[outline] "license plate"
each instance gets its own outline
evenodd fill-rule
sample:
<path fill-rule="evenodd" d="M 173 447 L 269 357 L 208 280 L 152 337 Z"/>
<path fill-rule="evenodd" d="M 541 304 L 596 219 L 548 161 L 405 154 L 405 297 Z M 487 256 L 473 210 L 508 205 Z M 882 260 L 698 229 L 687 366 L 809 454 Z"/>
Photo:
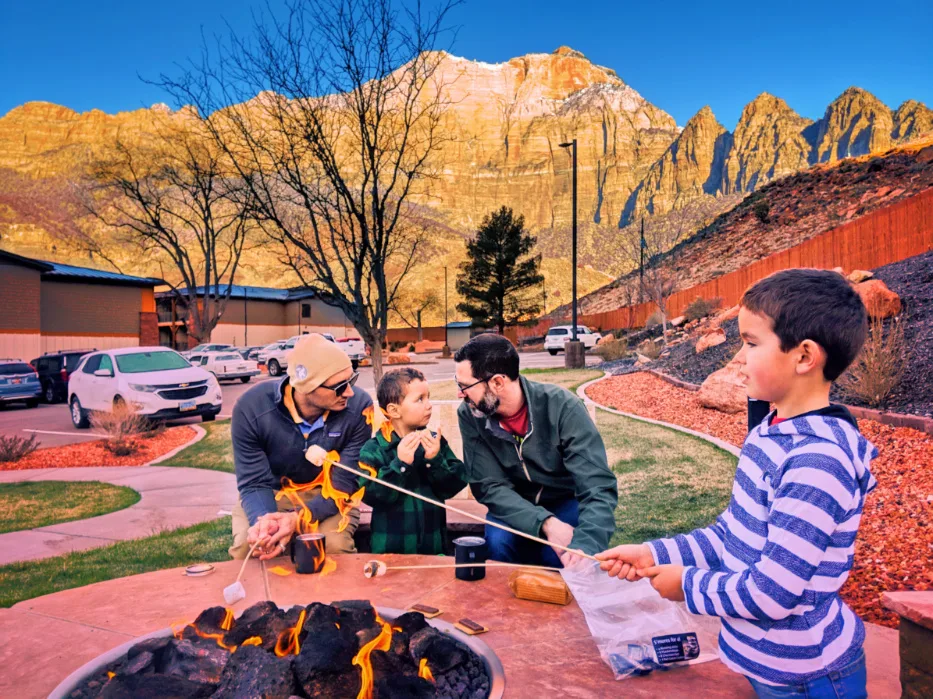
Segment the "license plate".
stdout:
<path fill-rule="evenodd" d="M 245 371 L 247 367 L 245 365 L 241 365 L 237 367 L 238 372 L 239 371 Z"/>
<path fill-rule="evenodd" d="M 189 401 L 181 402 L 179 406 L 180 411 L 188 411 L 196 409 L 196 402 L 192 400 L 193 401 Z"/>
<path fill-rule="evenodd" d="M 16 378 L 12 379 L 12 384 L 16 385 L 22 383 L 22 379 L 21 379 Z"/>

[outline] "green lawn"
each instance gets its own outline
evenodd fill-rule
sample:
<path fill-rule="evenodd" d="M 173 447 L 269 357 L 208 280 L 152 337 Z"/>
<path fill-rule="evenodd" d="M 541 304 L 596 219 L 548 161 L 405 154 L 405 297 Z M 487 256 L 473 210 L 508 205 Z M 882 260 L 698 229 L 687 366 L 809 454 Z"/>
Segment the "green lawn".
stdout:
<path fill-rule="evenodd" d="M 201 428 L 205 429 L 206 435 L 202 440 L 183 450 L 167 461 L 160 462 L 158 466 L 190 467 L 229 472 L 234 473 L 231 434 L 231 420 L 225 420 L 202 424 Z"/>
<path fill-rule="evenodd" d="M 226 517 L 193 526 L 164 533 L 144 539 L 120 542 L 103 548 L 71 553 L 53 558 L 11 564 L 0 567 L 0 607 L 8 607 L 22 600 L 111 579 L 202 562 L 216 562 L 230 559 L 227 551 L 230 541 L 230 518 Z"/>
<path fill-rule="evenodd" d="M 131 488 L 98 482 L 75 482 L 44 481 L 0 484 L 0 533 L 19 531 L 98 516 L 126 508 L 138 502 L 141 496 Z"/>

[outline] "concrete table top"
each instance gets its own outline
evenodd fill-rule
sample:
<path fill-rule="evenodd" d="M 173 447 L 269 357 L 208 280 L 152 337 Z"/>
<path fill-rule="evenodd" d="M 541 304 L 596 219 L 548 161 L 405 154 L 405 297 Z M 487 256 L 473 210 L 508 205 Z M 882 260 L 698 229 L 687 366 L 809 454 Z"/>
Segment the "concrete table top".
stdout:
<path fill-rule="evenodd" d="M 281 606 L 348 599 L 369 599 L 374 605 L 404 609 L 419 602 L 444 610 L 440 619 L 453 623 L 465 615 L 491 629 L 481 637 L 498 655 L 506 672 L 506 697 L 602 697 L 618 692 L 637 697 L 753 697 L 749 683 L 716 661 L 617 682 L 600 657 L 576 602 L 565 607 L 514 599 L 507 586 L 509 569 L 489 569 L 484 581 L 461 582 L 448 570 L 389 571 L 384 577 L 365 579 L 361 570 L 371 554 L 333 556 L 338 568 L 328 575 L 268 575 L 271 598 Z M 217 563 L 214 574 L 197 578 L 186 577 L 181 569 L 171 569 L 113 580 L 24 601 L 0 613 L 0 697 L 44 697 L 67 675 L 101 653 L 132 638 L 194 618 L 206 607 L 223 605 L 222 589 L 234 580 L 240 562 Z M 870 696 L 899 696 L 897 631 L 870 625 L 866 642 Z M 259 562 L 248 564 L 243 580 L 248 597 L 233 607 L 237 613 L 266 597 Z M 379 555 L 390 565 L 418 565 L 453 560 L 422 556 Z M 269 562 L 292 572 L 295 568 L 283 557 Z"/>

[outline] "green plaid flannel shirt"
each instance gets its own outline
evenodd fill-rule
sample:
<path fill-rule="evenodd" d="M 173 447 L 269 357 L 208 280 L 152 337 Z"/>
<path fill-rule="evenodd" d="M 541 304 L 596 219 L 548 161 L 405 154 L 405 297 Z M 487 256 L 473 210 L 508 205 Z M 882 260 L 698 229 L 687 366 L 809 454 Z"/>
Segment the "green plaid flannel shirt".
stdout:
<path fill-rule="evenodd" d="M 436 555 L 445 553 L 446 533 L 446 510 L 381 485 L 359 478 L 359 484 L 365 487 L 364 502 L 373 508 L 371 524 L 371 549 L 373 553 L 391 553 Z M 466 486 L 463 464 L 454 454 L 443 437 L 440 450 L 435 458 L 426 461 L 423 446 L 418 446 L 412 465 L 401 462 L 396 455 L 400 437 L 393 430 L 388 441 L 381 431 L 363 445 L 359 460 L 375 469 L 379 478 L 430 498 L 443 501 L 454 496 Z"/>

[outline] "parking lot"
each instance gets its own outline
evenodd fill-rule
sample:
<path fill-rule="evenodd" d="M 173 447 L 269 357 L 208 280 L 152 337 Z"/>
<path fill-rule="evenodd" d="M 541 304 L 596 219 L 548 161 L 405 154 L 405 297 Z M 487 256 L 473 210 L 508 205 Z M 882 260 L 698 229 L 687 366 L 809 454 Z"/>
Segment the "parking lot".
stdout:
<path fill-rule="evenodd" d="M 17 403 L 0 409 L 0 434 L 24 436 L 35 435 L 42 447 L 52 447 L 81 442 L 102 437 L 93 430 L 78 430 L 73 427 L 67 405 L 63 403 L 49 405 L 44 403 L 35 408 L 28 409 Z M 416 365 L 430 383 L 453 380 L 454 366 L 452 359 L 442 359 L 436 355 L 427 355 L 423 361 L 432 363 Z M 222 383 L 223 407 L 218 419 L 230 417 L 234 406 L 239 397 L 253 386 L 270 379 L 265 374 L 244 385 L 238 381 Z M 523 368 L 543 368 L 562 367 L 564 363 L 563 353 L 553 357 L 545 352 L 521 354 L 521 364 Z M 374 395 L 375 391 L 372 368 L 361 368 L 358 386 Z M 190 418 L 166 423 L 171 426 L 183 424 L 200 424 L 200 418 Z M 587 364 L 597 363 L 600 358 L 588 355 Z"/>

